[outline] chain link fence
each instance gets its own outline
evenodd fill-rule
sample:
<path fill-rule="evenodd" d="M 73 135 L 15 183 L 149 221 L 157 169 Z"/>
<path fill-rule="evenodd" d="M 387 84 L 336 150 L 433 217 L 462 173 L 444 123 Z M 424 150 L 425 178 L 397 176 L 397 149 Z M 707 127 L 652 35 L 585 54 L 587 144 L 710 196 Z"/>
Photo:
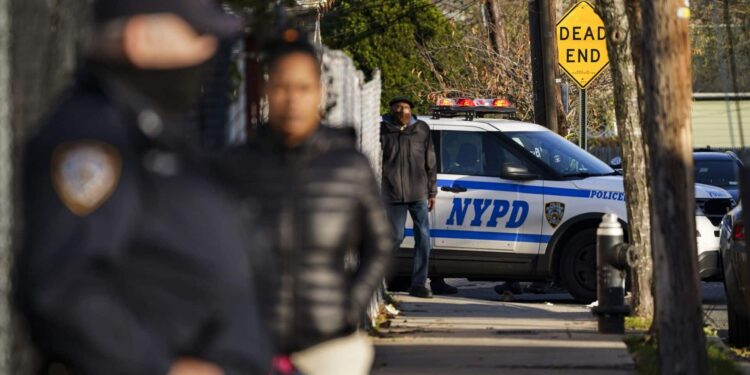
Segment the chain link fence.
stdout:
<path fill-rule="evenodd" d="M 0 101 L 0 161 L 0 209 L 3 214 L 0 218 L 0 278 L 0 293 L 6 302 L 0 305 L 0 374 L 9 374 L 13 373 L 11 358 L 13 353 L 12 348 L 14 343 L 13 334 L 16 330 L 11 319 L 11 310 L 9 305 L 10 295 L 10 274 L 14 241 L 15 219 L 16 206 L 14 208 L 15 196 L 14 188 L 16 184 L 14 180 L 14 140 L 15 136 L 11 124 L 12 118 L 11 97 L 12 89 L 10 80 L 12 72 L 10 49 L 11 39 L 3 36 L 0 40 L 0 95 L 4 100 Z M 11 18 L 7 11 L 9 4 L 8 0 L 0 0 L 0 35 L 11 35 Z"/>
<path fill-rule="evenodd" d="M 351 127 L 356 131 L 358 147 L 369 159 L 378 181 L 381 177 L 382 163 L 382 150 L 380 144 L 380 113 L 381 81 L 379 70 L 375 72 L 371 80 L 367 81 L 363 73 L 355 68 L 353 60 L 341 51 L 325 50 L 322 57 L 323 69 L 323 80 L 326 100 L 325 107 L 326 111 L 324 121 L 332 127 Z M 367 312 L 368 323 L 373 324 L 376 320 L 384 303 L 384 288 L 375 293 Z M 347 264 L 352 267 L 356 264 L 357 260 L 353 253 L 347 258 Z"/>
<path fill-rule="evenodd" d="M 331 126 L 338 127 L 353 127 L 357 134 L 358 147 L 370 160 L 376 176 L 380 176 L 382 160 L 382 151 L 380 145 L 379 131 L 380 127 L 380 107 L 381 85 L 380 72 L 376 71 L 372 79 L 368 82 L 363 73 L 355 68 L 353 60 L 341 51 L 326 50 L 322 57 L 323 67 L 323 78 L 326 101 L 325 107 L 326 111 L 324 121 Z"/>

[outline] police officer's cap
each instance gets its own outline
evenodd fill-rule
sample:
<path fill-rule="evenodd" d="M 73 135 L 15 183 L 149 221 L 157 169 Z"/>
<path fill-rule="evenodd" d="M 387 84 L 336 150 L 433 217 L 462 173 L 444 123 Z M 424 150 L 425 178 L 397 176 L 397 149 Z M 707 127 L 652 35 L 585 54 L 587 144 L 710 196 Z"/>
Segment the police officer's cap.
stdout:
<path fill-rule="evenodd" d="M 225 12 L 216 1 L 212 0 L 95 0 L 94 11 L 95 20 L 99 23 L 141 14 L 171 13 L 181 17 L 200 33 L 213 35 L 221 39 L 226 39 L 238 36 L 242 30 L 242 23 L 239 18 Z"/>
<path fill-rule="evenodd" d="M 412 101 L 407 97 L 403 96 L 397 96 L 399 97 L 394 97 L 389 103 L 389 107 L 391 107 L 395 104 L 400 103 L 407 103 L 413 109 L 414 105 Z"/>

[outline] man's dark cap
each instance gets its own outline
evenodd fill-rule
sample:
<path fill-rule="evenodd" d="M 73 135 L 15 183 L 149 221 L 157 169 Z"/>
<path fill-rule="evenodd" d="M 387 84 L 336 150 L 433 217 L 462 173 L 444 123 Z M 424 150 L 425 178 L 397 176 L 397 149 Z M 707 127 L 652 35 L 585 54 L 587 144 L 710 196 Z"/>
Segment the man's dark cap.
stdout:
<path fill-rule="evenodd" d="M 412 108 L 414 107 L 414 103 L 407 97 L 403 96 L 397 96 L 399 97 L 394 97 L 389 103 L 389 107 L 391 107 L 395 104 L 400 103 L 407 103 Z"/>
<path fill-rule="evenodd" d="M 200 33 L 213 35 L 221 39 L 229 39 L 239 36 L 242 31 L 243 24 L 241 19 L 224 11 L 216 0 L 95 0 L 94 7 L 94 15 L 96 22 L 101 23 L 142 14 L 172 13 L 182 18 Z"/>

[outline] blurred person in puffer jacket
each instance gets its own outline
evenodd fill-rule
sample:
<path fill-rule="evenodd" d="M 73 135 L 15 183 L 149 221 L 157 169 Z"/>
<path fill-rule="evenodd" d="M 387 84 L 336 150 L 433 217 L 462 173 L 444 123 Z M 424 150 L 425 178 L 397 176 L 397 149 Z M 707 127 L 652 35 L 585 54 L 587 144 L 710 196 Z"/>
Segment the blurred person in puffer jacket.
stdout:
<path fill-rule="evenodd" d="M 276 39 L 266 44 L 264 64 L 269 78 L 265 88 L 269 106 L 269 122 L 250 135 L 248 143 L 229 152 L 235 188 L 243 200 L 253 202 L 262 219 L 261 229 L 271 241 L 275 256 L 277 273 L 272 323 L 278 356 L 283 363 L 291 362 L 298 370 L 307 375 L 363 375 L 369 373 L 374 354 L 371 342 L 357 330 L 372 297 L 381 284 L 391 255 L 392 237 L 376 179 L 367 158 L 355 148 L 355 137 L 352 129 L 334 129 L 321 124 L 321 107 L 322 93 L 320 63 L 316 49 L 309 43 L 306 36 L 296 29 L 287 29 Z M 347 270 L 345 259 L 353 253 L 358 260 L 354 269 Z"/>

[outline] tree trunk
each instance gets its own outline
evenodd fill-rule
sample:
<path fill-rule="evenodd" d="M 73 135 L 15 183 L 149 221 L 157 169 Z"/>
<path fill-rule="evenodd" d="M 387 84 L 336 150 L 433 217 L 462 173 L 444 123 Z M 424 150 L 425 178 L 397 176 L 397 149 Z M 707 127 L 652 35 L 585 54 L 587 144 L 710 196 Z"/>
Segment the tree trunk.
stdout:
<path fill-rule="evenodd" d="M 495 53 L 503 53 L 507 47 L 505 31 L 502 23 L 501 12 L 501 0 L 486 0 L 484 5 L 488 19 L 488 31 L 490 43 Z"/>
<path fill-rule="evenodd" d="M 653 318 L 654 307 L 652 290 L 653 270 L 650 241 L 649 180 L 643 178 L 647 173 L 647 154 L 642 132 L 637 84 L 630 42 L 632 28 L 628 21 L 625 9 L 625 0 L 600 0 L 596 3 L 597 11 L 604 21 L 607 38 L 607 44 L 614 87 L 614 100 L 618 131 L 623 158 L 624 184 L 627 201 L 627 208 L 629 228 L 629 241 L 637 255 L 632 275 L 633 306 L 635 315 L 649 320 Z M 641 25 L 632 25 L 637 28 Z"/>
<path fill-rule="evenodd" d="M 704 335 L 702 328 L 702 315 L 697 262 L 693 160 L 692 154 L 691 113 L 692 84 L 691 79 L 691 59 L 689 37 L 689 11 L 684 0 L 641 0 L 643 26 L 642 51 L 642 80 L 645 112 L 644 134 L 648 145 L 651 188 L 652 245 L 654 258 L 654 272 L 656 307 L 655 311 L 658 334 L 661 374 L 704 374 L 708 372 Z"/>

